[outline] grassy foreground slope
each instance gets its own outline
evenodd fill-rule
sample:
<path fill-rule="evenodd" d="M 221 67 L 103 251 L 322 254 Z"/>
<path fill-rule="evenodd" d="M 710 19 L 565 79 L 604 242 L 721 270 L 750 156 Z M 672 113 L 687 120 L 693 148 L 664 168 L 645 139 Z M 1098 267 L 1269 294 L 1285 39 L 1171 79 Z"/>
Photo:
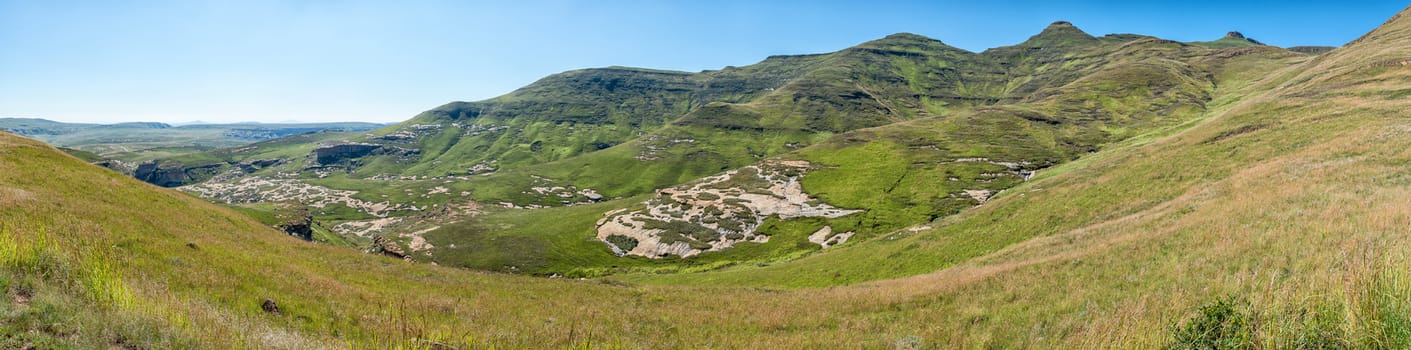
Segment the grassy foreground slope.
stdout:
<path fill-rule="evenodd" d="M 82 348 L 123 347 L 154 348 L 278 348 L 291 349 L 365 347 L 433 348 L 438 345 L 509 348 L 588 346 L 623 348 L 815 346 L 843 343 L 887 342 L 871 332 L 837 332 L 845 313 L 810 309 L 805 299 L 770 291 L 710 288 L 639 287 L 489 274 L 405 262 L 297 240 L 219 206 L 170 190 L 161 189 L 85 163 L 35 141 L 0 133 L 0 260 L 0 284 L 6 297 L 0 306 L 0 348 Z M 761 314 L 749 312 L 758 307 L 778 308 L 779 313 Z M 278 313 L 263 309 L 264 300 L 274 301 Z"/>

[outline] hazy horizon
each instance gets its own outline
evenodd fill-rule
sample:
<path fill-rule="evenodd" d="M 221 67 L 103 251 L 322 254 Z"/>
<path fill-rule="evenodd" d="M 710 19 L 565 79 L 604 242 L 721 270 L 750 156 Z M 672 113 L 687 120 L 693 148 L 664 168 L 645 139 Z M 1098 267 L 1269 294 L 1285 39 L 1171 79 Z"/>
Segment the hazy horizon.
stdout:
<path fill-rule="evenodd" d="M 302 124 L 335 123 L 339 122 L 354 123 L 391 124 L 405 120 L 401 119 L 393 121 L 342 120 L 296 120 L 292 119 L 263 121 L 257 120 L 208 121 L 202 120 L 176 121 L 141 120 L 95 121 L 67 120 L 60 118 L 51 118 L 43 116 L 33 115 L 10 115 L 0 114 L 0 119 L 40 119 L 58 122 L 78 124 L 112 124 L 146 122 L 151 122 L 168 124 L 174 126 L 199 125 L 219 125 L 242 124 Z"/>
<path fill-rule="evenodd" d="M 770 55 L 831 52 L 897 32 L 915 32 L 973 52 L 1018 43 L 1057 20 L 1069 21 L 1091 34 L 1134 33 L 1182 41 L 1214 40 L 1233 30 L 1273 46 L 1339 46 L 1372 29 L 1406 5 L 1387 1 L 1357 3 L 1283 2 L 1232 3 L 1209 1 L 1151 4 L 1110 1 L 1084 1 L 1061 4 L 1033 1 L 938 4 L 929 2 L 774 2 L 763 4 L 746 1 L 695 3 L 541 1 L 533 3 L 491 4 L 432 1 L 398 3 L 295 1 L 203 2 L 142 1 L 121 3 L 0 1 L 0 62 L 0 117 L 38 118 L 79 123 L 155 122 L 174 123 L 401 121 L 447 102 L 483 100 L 509 92 L 545 76 L 567 70 L 615 65 L 689 71 L 753 64 Z"/>

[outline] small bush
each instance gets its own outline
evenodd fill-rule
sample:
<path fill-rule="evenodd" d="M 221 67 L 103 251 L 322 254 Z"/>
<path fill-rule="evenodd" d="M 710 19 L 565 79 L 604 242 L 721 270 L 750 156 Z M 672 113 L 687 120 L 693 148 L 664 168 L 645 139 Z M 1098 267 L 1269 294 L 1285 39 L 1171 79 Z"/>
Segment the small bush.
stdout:
<path fill-rule="evenodd" d="M 1170 349 L 1256 349 L 1254 336 L 1256 331 L 1255 317 L 1249 314 L 1247 302 L 1229 296 L 1201 306 L 1197 313 L 1180 325 L 1173 327 L 1173 342 L 1165 348 Z"/>
<path fill-rule="evenodd" d="M 703 213 L 711 216 L 715 216 L 719 217 L 724 215 L 724 211 L 720 208 L 714 205 L 706 206 L 702 211 Z"/>
<path fill-rule="evenodd" d="M 1342 317 L 1344 313 L 1341 309 L 1325 304 L 1314 308 L 1301 310 L 1293 317 L 1297 322 L 1292 347 L 1300 349 L 1346 349 L 1351 348 L 1346 340 L 1346 333 L 1342 326 Z"/>
<path fill-rule="evenodd" d="M 646 222 L 645 229 L 660 229 L 665 231 L 662 235 L 662 241 L 668 243 L 672 243 L 672 241 L 668 241 L 667 237 L 677 238 L 667 234 L 680 235 L 677 237 L 688 237 L 693 240 L 701 242 L 713 242 L 719 240 L 721 234 L 716 231 L 692 222 L 680 221 L 660 221 L 652 220 Z"/>
<path fill-rule="evenodd" d="M 737 173 L 724 181 L 704 186 L 704 188 L 713 189 L 742 189 L 747 191 L 757 189 L 768 188 L 773 184 L 761 177 L 757 169 L 749 167 L 739 169 Z"/>
<path fill-rule="evenodd" d="M 637 239 L 621 235 L 609 235 L 606 239 L 607 242 L 617 247 L 624 252 L 630 251 L 636 247 L 639 243 Z"/>
<path fill-rule="evenodd" d="M 739 221 L 735 219 L 725 219 L 721 220 L 718 220 L 717 225 L 720 229 L 736 232 L 742 232 L 744 229 L 744 225 Z"/>

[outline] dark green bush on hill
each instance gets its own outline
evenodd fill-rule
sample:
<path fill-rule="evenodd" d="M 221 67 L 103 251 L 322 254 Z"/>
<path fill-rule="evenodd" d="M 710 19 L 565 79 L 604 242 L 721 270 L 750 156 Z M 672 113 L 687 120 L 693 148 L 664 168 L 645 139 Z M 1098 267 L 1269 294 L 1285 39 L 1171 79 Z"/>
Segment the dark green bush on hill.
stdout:
<path fill-rule="evenodd" d="M 607 237 L 607 242 L 617 247 L 624 252 L 629 251 L 635 248 L 639 243 L 639 241 L 633 238 L 625 236 L 619 235 L 612 235 Z"/>
<path fill-rule="evenodd" d="M 1180 325 L 1173 327 L 1172 331 L 1174 338 L 1172 343 L 1167 345 L 1167 349 L 1257 349 L 1255 341 L 1257 326 L 1256 316 L 1252 314 L 1247 301 L 1233 297 L 1226 297 L 1214 301 L 1200 307 L 1197 313 Z"/>

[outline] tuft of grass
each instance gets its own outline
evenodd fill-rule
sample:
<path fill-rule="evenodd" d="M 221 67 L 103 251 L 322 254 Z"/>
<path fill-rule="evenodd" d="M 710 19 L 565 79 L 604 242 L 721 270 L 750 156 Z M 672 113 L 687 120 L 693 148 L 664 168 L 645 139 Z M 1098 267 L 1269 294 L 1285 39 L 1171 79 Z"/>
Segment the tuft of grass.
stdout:
<path fill-rule="evenodd" d="M 122 282 L 121 271 L 115 264 L 120 260 L 114 258 L 111 254 L 103 251 L 90 251 L 83 255 L 79 265 L 82 267 L 78 277 L 82 282 L 85 295 L 90 299 L 99 304 L 121 309 L 133 306 L 135 302 L 135 297 L 131 290 Z"/>

